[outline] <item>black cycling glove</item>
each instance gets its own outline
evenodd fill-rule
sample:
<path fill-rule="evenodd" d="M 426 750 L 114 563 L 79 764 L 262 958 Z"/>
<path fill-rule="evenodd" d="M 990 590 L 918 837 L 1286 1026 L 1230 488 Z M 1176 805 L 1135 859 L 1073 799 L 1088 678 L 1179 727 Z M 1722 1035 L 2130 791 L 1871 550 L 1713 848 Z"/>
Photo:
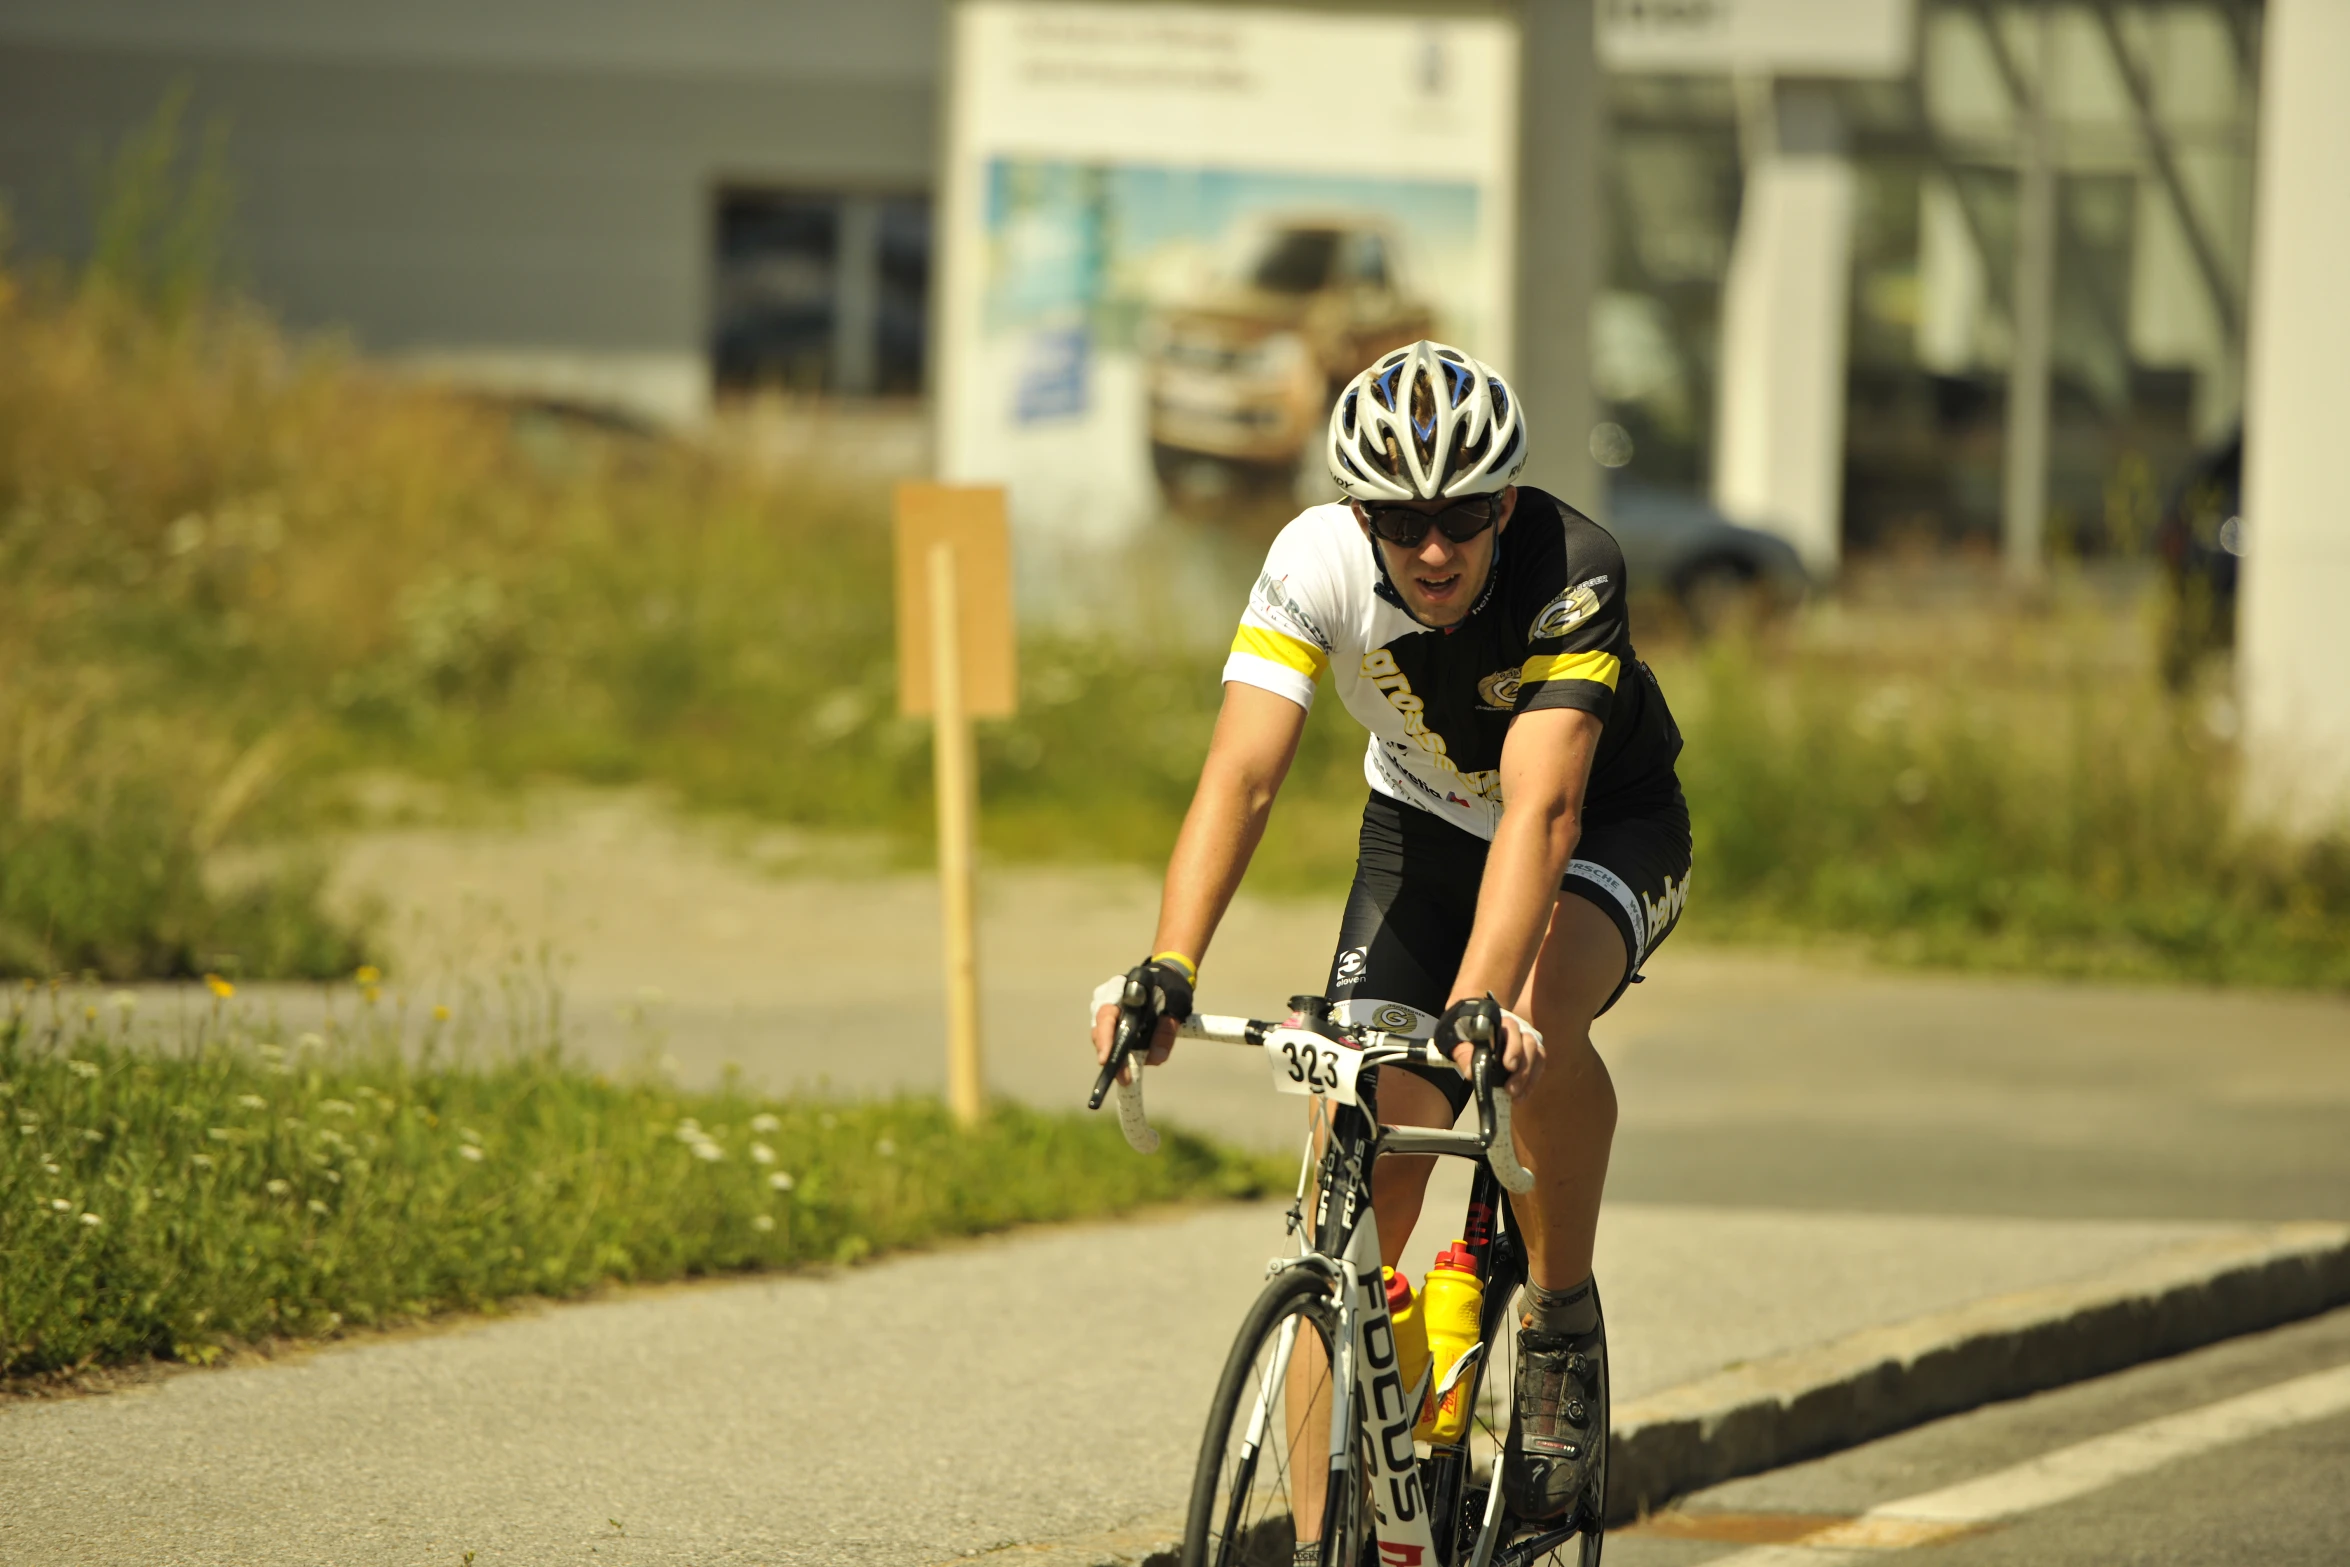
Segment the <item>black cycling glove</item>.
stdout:
<path fill-rule="evenodd" d="M 1189 1018 L 1193 1010 L 1195 970 L 1177 954 L 1156 954 L 1131 969 L 1126 976 L 1130 990 L 1138 984 L 1143 992 L 1143 1002 L 1157 1018 L 1171 1019 L 1179 1023 Z"/>

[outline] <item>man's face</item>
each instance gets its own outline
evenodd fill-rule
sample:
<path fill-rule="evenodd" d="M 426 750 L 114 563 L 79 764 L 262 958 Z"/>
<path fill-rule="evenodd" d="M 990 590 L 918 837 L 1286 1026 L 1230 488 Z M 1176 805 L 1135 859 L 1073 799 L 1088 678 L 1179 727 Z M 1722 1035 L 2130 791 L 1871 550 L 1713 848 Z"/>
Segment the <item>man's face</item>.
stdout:
<path fill-rule="evenodd" d="M 1464 541 L 1453 541 L 1438 527 L 1430 526 L 1416 548 L 1404 548 L 1373 532 L 1364 502 L 1350 502 L 1358 523 L 1380 552 L 1389 577 L 1415 617 L 1429 626 L 1444 627 L 1460 623 L 1475 603 L 1487 581 L 1499 537 L 1514 511 L 1516 488 L 1510 485 L 1491 498 L 1495 502 L 1493 526 Z M 1398 506 L 1432 517 L 1461 502 L 1441 499 L 1429 501 L 1378 503 L 1381 507 Z"/>

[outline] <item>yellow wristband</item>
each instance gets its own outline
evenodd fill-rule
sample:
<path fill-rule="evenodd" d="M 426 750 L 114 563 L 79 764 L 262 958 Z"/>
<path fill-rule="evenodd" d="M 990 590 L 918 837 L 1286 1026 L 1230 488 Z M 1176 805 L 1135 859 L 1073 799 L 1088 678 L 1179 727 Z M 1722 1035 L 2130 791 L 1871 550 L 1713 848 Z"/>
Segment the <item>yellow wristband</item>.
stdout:
<path fill-rule="evenodd" d="M 1168 951 L 1152 954 L 1149 961 L 1166 963 L 1178 969 L 1183 975 L 1187 983 L 1196 986 L 1198 975 L 1197 965 L 1193 960 L 1177 952 Z"/>

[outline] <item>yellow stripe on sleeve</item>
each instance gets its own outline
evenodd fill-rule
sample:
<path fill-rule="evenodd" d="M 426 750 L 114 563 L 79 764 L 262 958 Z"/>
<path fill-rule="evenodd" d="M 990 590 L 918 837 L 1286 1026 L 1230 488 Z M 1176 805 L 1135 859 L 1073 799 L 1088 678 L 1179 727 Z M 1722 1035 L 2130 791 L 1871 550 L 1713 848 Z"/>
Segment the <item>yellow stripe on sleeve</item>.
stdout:
<path fill-rule="evenodd" d="M 1312 680 L 1318 680 L 1329 665 L 1327 655 L 1318 647 L 1307 641 L 1265 628 L 1244 624 L 1239 627 L 1231 648 L 1231 652 L 1251 655 L 1293 669 Z"/>
<path fill-rule="evenodd" d="M 1617 688 L 1621 662 L 1615 654 L 1601 651 L 1539 656 L 1528 659 L 1521 668 L 1521 687 L 1556 681 L 1585 680 L 1603 685 L 1612 691 Z"/>

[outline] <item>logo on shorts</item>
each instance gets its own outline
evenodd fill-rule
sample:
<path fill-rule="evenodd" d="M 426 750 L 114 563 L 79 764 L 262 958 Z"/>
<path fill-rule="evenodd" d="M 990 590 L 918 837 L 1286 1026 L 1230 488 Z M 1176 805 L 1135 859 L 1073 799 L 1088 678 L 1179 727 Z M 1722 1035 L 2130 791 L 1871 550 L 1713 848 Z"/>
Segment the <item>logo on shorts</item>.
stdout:
<path fill-rule="evenodd" d="M 1652 951 L 1676 924 L 1685 906 L 1689 888 L 1689 878 L 1686 872 L 1677 880 L 1669 876 L 1664 879 L 1661 899 L 1649 899 L 1645 893 L 1639 894 L 1646 920 L 1648 936 L 1646 947 Z"/>
<path fill-rule="evenodd" d="M 1571 587 L 1550 601 L 1537 615 L 1528 633 L 1530 641 L 1556 638 L 1588 618 L 1599 609 L 1598 589 L 1610 581 L 1603 575 Z"/>
<path fill-rule="evenodd" d="M 1521 683 L 1521 669 L 1514 666 L 1490 674 L 1479 681 L 1477 688 L 1481 705 L 1488 709 L 1508 711 L 1513 708 Z"/>
<path fill-rule="evenodd" d="M 1364 977 L 1367 967 L 1367 945 L 1348 949 L 1341 954 L 1337 963 L 1335 988 L 1343 989 L 1352 987 Z"/>

